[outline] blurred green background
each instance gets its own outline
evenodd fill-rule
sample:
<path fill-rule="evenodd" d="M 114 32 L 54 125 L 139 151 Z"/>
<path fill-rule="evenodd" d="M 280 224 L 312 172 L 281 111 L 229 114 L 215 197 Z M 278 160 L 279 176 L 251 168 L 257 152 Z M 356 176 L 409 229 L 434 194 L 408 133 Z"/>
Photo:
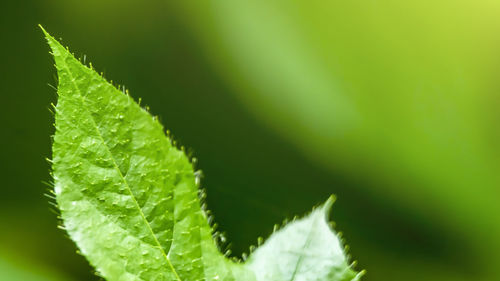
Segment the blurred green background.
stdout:
<path fill-rule="evenodd" d="M 338 197 L 332 216 L 350 246 L 350 253 L 368 273 L 363 280 L 396 280 L 499 280 L 500 250 L 500 78 L 500 1 L 391 1 L 387 0 L 343 1 L 249 1 L 215 0 L 211 1 L 125 0 L 49 0 L 45 1 L 6 1 L 1 7 L 0 91 L 2 98 L 1 166 L 3 185 L 0 201 L 0 280 L 55 281 L 99 280 L 62 230 L 57 229 L 58 221 L 46 197 L 49 174 L 50 139 L 53 118 L 48 108 L 56 99 L 55 90 L 46 84 L 56 85 L 55 70 L 39 28 L 40 23 L 79 56 L 89 61 L 109 79 L 126 85 L 137 100 L 140 96 L 181 144 L 191 148 L 205 176 L 201 184 L 207 189 L 209 205 L 221 230 L 227 233 L 234 256 L 238 256 L 260 237 L 270 235 L 272 225 L 296 214 L 303 214 L 332 194 Z"/>

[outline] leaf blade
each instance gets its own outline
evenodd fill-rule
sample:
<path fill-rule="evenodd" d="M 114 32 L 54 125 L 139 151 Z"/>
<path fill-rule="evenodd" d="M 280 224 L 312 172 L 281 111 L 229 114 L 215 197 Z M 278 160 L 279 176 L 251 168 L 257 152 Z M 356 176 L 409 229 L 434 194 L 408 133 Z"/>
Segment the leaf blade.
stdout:
<path fill-rule="evenodd" d="M 364 272 L 356 273 L 349 265 L 340 240 L 330 227 L 327 221 L 330 209 L 334 201 L 332 196 L 322 207 L 316 209 L 306 217 L 288 224 L 274 234 L 249 257 L 248 265 L 255 273 L 258 281 L 270 280 L 277 281 L 357 281 Z"/>
<path fill-rule="evenodd" d="M 110 280 L 199 280 L 209 278 L 205 260 L 209 259 L 222 270 L 210 270 L 212 274 L 223 272 L 229 277 L 234 266 L 219 253 L 211 237 L 212 231 L 200 206 L 193 168 L 187 157 L 170 143 L 163 132 L 163 127 L 127 95 L 123 94 L 91 69 L 84 66 L 77 60 L 51 36 L 45 32 L 56 62 L 59 77 L 58 102 L 56 109 L 56 131 L 53 147 L 53 171 L 56 195 L 66 229 L 83 253 L 102 276 Z"/>
<path fill-rule="evenodd" d="M 306 249 L 317 242 L 316 227 L 326 225 L 325 215 L 334 200 L 328 200 L 322 212 L 316 211 L 301 221 L 310 224 L 302 249 L 292 248 L 300 254 L 293 254 L 293 267 L 286 268 L 282 272 L 283 248 L 272 246 L 301 240 L 300 228 L 295 221 L 277 233 L 244 264 L 231 262 L 220 253 L 212 238 L 212 230 L 201 207 L 193 167 L 184 153 L 176 148 L 164 134 L 162 125 L 128 96 L 121 92 L 90 68 L 85 67 L 65 48 L 42 28 L 52 49 L 59 78 L 58 93 L 52 163 L 56 197 L 66 229 L 83 254 L 102 276 L 109 280 L 169 280 L 173 281 L 194 280 L 255 281 L 265 280 L 286 281 L 332 280 L 337 281 L 358 280 L 360 275 L 351 270 L 341 249 L 338 239 L 327 226 L 328 243 L 338 250 L 334 262 L 323 263 L 321 268 L 316 268 L 319 263 L 304 255 Z M 319 257 L 328 261 L 330 257 Z M 290 239 L 294 234 L 296 239 Z"/>

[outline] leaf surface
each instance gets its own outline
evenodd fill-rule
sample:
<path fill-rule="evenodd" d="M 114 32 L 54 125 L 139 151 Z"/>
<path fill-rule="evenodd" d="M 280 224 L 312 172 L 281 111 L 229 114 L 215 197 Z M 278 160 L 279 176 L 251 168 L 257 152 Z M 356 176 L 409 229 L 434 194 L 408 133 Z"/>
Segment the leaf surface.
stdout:
<path fill-rule="evenodd" d="M 55 59 L 59 78 L 55 123 L 56 130 L 53 146 L 53 170 L 56 197 L 66 229 L 81 251 L 96 268 L 98 273 L 109 280 L 218 280 L 234 280 L 232 272 L 240 271 L 240 265 L 230 263 L 219 252 L 212 238 L 212 231 L 200 206 L 193 167 L 184 153 L 176 148 L 165 135 L 163 128 L 157 120 L 125 94 L 121 92 L 90 68 L 83 65 L 51 36 L 46 34 Z M 246 278 L 243 272 L 240 281 Z"/>
<path fill-rule="evenodd" d="M 272 235 L 267 242 L 255 251 L 248 261 L 248 265 L 255 273 L 259 281 L 269 280 L 278 281 L 344 281 L 359 280 L 363 273 L 356 273 L 349 265 L 340 240 L 330 227 L 328 223 L 328 214 L 334 201 L 332 196 L 324 205 L 316 209 L 310 214 L 302 219 L 294 221 Z"/>
<path fill-rule="evenodd" d="M 200 203 L 194 169 L 184 152 L 176 148 L 165 134 L 161 124 L 127 95 L 109 83 L 92 69 L 83 65 L 65 48 L 44 30 L 55 60 L 59 79 L 55 123 L 56 130 L 53 146 L 53 162 L 54 190 L 65 228 L 82 253 L 96 269 L 98 273 L 109 281 L 152 281 L 156 280 L 175 281 L 215 280 L 234 281 L 296 281 L 300 280 L 334 281 L 357 280 L 357 274 L 350 269 L 337 237 L 327 225 L 325 213 L 334 201 L 329 200 L 323 208 L 315 211 L 305 219 L 293 223 L 273 235 L 265 245 L 255 252 L 247 264 L 230 261 L 220 253 L 212 237 L 212 230 Z"/>

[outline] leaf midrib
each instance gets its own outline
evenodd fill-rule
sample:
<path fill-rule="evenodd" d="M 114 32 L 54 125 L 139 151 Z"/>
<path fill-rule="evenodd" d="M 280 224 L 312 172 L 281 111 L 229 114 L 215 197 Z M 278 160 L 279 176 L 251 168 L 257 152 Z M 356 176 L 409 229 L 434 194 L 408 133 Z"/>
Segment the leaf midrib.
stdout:
<path fill-rule="evenodd" d="M 173 265 L 164 250 L 153 231 L 151 226 L 147 220 L 143 212 L 128 183 L 125 179 L 121 171 L 118 166 L 116 161 L 114 157 L 106 143 L 94 119 L 86 107 L 83 108 L 88 115 L 98 136 L 106 149 L 111 156 L 114 168 L 118 171 L 121 179 L 125 185 L 134 203 L 142 218 L 150 232 L 154 240 L 161 252 L 163 256 L 169 265 L 177 280 L 182 281 L 179 276 Z M 70 69 L 65 60 L 61 60 L 68 73 L 70 77 L 71 82 L 78 93 L 82 102 L 82 105 L 86 103 L 81 92 L 77 85 Z"/>
<path fill-rule="evenodd" d="M 310 245 L 312 237 L 311 238 L 312 234 L 314 227 L 314 226 L 317 222 L 317 217 L 315 216 L 310 228 L 302 249 L 304 249 L 308 247 Z M 290 281 L 294 281 L 297 274 L 302 263 L 303 258 L 304 256 L 301 251 L 301 253 L 299 256 L 293 272 L 291 277 Z"/>

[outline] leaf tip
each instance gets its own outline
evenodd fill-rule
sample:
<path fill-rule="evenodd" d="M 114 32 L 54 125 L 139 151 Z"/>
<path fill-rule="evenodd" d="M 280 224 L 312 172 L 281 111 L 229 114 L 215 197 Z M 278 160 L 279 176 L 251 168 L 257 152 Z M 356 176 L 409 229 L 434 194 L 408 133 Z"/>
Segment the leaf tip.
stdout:
<path fill-rule="evenodd" d="M 39 29 L 40 28 L 46 39 L 49 43 L 50 45 L 51 41 L 54 41 L 55 40 L 45 29 L 41 24 L 38 24 Z"/>
<path fill-rule="evenodd" d="M 330 211 L 332 207 L 336 200 L 336 196 L 332 194 L 333 195 L 330 195 L 326 202 L 321 207 L 327 219 L 328 219 Z"/>
<path fill-rule="evenodd" d="M 48 34 L 46 30 L 45 30 L 41 24 L 38 24 L 38 26 L 42 31 L 46 36 Z"/>
<path fill-rule="evenodd" d="M 63 49 L 64 49 L 58 40 L 57 40 L 48 32 L 45 29 L 41 24 L 38 24 L 39 29 L 40 28 L 44 35 L 49 45 L 52 50 L 52 56 L 53 54 L 55 58 L 57 53 L 59 53 L 58 50 Z"/>

